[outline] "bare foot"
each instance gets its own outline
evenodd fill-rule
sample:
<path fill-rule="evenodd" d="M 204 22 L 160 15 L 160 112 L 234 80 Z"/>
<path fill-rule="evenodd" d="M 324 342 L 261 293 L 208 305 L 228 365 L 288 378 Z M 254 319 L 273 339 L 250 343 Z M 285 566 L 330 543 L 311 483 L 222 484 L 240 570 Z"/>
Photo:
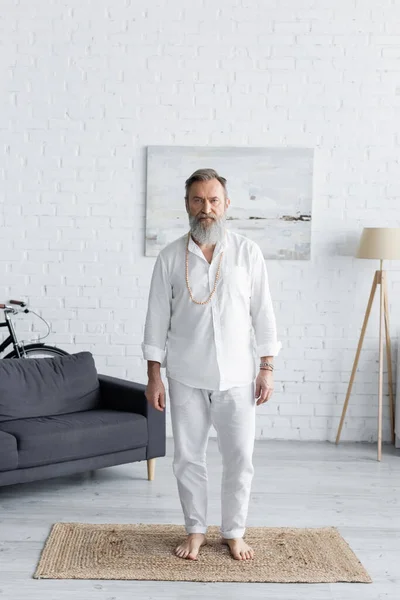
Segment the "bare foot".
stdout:
<path fill-rule="evenodd" d="M 232 557 L 237 560 L 248 560 L 254 558 L 254 552 L 252 548 L 241 538 L 233 539 L 227 539 L 223 538 L 221 543 L 228 545 L 231 553 Z"/>
<path fill-rule="evenodd" d="M 178 557 L 186 559 L 197 560 L 198 554 L 201 546 L 206 545 L 206 539 L 204 534 L 194 533 L 196 534 L 189 534 L 185 541 L 181 544 L 175 549 L 175 553 Z"/>

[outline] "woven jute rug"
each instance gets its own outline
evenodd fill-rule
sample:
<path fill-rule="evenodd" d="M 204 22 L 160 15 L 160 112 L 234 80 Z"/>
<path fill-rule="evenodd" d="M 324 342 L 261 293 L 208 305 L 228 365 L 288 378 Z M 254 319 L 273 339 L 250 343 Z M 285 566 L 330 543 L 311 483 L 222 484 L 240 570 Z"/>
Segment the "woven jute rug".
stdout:
<path fill-rule="evenodd" d="M 175 525 L 55 523 L 52 528 L 33 578 L 68 579 L 100 579 L 222 582 L 275 582 L 288 583 L 353 582 L 370 583 L 371 579 L 346 542 L 335 528 L 247 528 L 245 538 L 255 551 L 255 559 L 248 561 L 237 561 L 230 556 L 228 547 L 221 544 L 219 528 L 215 526 L 209 528 L 207 535 L 208 544 L 202 547 L 198 561 L 182 559 L 175 556 L 174 549 L 185 535 L 184 527 Z"/>

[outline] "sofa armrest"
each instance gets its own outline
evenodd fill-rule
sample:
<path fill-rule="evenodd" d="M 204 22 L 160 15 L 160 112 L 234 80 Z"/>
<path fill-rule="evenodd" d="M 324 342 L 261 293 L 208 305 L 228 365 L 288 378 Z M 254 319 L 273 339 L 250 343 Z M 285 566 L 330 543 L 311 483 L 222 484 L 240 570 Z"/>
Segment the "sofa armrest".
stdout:
<path fill-rule="evenodd" d="M 163 412 L 158 411 L 149 404 L 145 396 L 146 385 L 105 375 L 99 374 L 98 378 L 100 383 L 101 403 L 102 407 L 109 409 L 136 413 L 142 415 L 147 418 L 148 432 L 147 459 L 165 456 L 166 452 L 165 408 Z"/>

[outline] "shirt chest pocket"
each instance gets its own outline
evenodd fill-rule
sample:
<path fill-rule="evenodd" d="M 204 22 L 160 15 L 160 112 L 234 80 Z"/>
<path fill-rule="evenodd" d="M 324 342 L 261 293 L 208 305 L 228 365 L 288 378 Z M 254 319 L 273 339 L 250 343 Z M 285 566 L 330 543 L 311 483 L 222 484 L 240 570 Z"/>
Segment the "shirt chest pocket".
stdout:
<path fill-rule="evenodd" d="M 241 296 L 250 297 L 250 277 L 248 271 L 245 267 L 239 266 L 232 266 L 224 272 L 223 277 L 223 283 L 225 290 L 230 294 L 237 296 Z"/>

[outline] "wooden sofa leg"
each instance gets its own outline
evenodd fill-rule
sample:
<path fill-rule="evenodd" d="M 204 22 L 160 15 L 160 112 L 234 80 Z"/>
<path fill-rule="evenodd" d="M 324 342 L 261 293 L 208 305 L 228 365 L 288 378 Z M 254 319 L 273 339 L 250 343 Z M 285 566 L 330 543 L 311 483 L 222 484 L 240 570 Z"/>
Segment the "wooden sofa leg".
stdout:
<path fill-rule="evenodd" d="M 156 459 L 154 458 L 147 460 L 147 465 L 148 479 L 149 481 L 153 481 L 154 479 L 155 467 L 155 463 Z"/>

